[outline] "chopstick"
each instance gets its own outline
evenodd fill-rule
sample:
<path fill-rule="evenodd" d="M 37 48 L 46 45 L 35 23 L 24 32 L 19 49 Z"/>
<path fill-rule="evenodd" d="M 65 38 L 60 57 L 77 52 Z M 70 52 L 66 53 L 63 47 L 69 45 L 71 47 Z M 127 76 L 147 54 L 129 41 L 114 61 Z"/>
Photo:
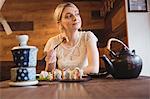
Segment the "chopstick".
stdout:
<path fill-rule="evenodd" d="M 66 40 L 64 37 L 63 39 L 59 44 L 54 47 L 54 50 L 62 43 Z"/>

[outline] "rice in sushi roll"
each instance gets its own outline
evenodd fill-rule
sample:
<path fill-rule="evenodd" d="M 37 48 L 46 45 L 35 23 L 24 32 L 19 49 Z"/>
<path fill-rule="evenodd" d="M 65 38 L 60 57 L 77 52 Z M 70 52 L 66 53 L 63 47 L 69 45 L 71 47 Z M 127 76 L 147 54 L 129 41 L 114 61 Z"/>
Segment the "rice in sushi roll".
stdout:
<path fill-rule="evenodd" d="M 71 79 L 77 80 L 78 79 L 82 79 L 83 74 L 83 70 L 79 69 L 81 68 L 76 67 L 72 72 L 71 75 Z"/>
<path fill-rule="evenodd" d="M 41 71 L 40 76 L 39 74 L 39 79 L 42 80 L 46 80 L 47 79 L 48 73 L 47 71 Z"/>
<path fill-rule="evenodd" d="M 53 72 L 54 81 L 55 80 L 61 80 L 62 78 L 62 71 L 58 69 L 55 69 Z"/>
<path fill-rule="evenodd" d="M 62 79 L 65 80 L 67 79 L 68 80 L 72 79 L 71 78 L 71 72 L 73 72 L 69 69 L 65 70 L 63 70 L 62 73 Z"/>
<path fill-rule="evenodd" d="M 50 72 L 49 71 L 47 78 L 47 79 L 51 81 L 55 78 L 53 78 L 53 74 Z"/>

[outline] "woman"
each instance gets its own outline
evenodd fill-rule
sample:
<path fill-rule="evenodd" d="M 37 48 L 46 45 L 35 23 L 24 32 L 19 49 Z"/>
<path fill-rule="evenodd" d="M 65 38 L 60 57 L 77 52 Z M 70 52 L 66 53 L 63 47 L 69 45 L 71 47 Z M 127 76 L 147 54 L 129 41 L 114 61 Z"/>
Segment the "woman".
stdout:
<path fill-rule="evenodd" d="M 46 59 L 46 66 L 45 70 L 48 71 L 50 71 L 55 68 L 56 62 L 57 61 L 58 68 L 61 69 L 73 69 L 76 67 L 80 67 L 78 68 L 82 69 L 85 74 L 92 73 L 98 73 L 99 69 L 99 55 L 97 47 L 97 43 L 98 39 L 96 37 L 92 32 L 88 31 L 87 32 L 83 31 L 79 31 L 79 30 L 81 27 L 82 22 L 81 19 L 79 12 L 79 10 L 73 3 L 67 2 L 68 3 L 59 4 L 55 10 L 54 15 L 55 20 L 57 23 L 58 29 L 59 27 L 60 34 L 56 36 L 49 39 L 44 49 L 44 52 L 47 53 Z M 57 47 L 56 46 L 61 42 L 63 42 Z M 65 41 L 61 41 L 65 38 Z"/>

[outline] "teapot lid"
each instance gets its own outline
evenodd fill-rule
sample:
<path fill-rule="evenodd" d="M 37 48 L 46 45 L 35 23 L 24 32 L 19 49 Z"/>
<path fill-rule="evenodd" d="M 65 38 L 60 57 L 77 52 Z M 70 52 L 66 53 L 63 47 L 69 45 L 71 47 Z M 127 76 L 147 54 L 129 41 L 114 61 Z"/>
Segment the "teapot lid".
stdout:
<path fill-rule="evenodd" d="M 33 49 L 38 49 L 34 46 L 28 46 L 27 43 L 29 38 L 28 35 L 18 35 L 20 36 L 16 36 L 16 38 L 19 42 L 19 46 L 13 47 L 12 50 L 19 49 L 28 49 L 26 48 Z"/>

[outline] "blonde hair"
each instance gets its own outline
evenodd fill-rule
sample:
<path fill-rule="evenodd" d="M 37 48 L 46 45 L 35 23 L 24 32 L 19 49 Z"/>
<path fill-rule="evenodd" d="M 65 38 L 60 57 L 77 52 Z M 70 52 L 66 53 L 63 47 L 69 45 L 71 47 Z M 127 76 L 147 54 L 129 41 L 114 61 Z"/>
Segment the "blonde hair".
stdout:
<path fill-rule="evenodd" d="M 59 4 L 56 8 L 54 12 L 54 19 L 56 22 L 60 22 L 61 20 L 62 14 L 65 8 L 68 7 L 76 7 L 77 9 L 77 6 L 70 2 L 64 2 L 66 3 Z"/>

